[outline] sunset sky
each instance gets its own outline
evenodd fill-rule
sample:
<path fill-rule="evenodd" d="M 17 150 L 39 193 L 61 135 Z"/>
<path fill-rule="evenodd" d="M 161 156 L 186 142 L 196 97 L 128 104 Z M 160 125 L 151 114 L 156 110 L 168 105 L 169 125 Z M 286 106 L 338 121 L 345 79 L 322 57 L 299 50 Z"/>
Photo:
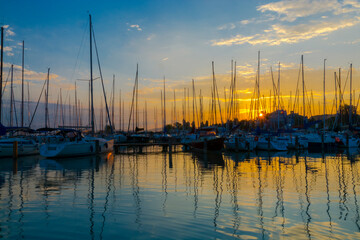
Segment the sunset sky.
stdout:
<path fill-rule="evenodd" d="M 76 79 L 89 79 L 89 50 L 88 13 L 92 14 L 94 29 L 107 93 L 109 98 L 112 88 L 112 78 L 115 73 L 116 105 L 121 88 L 127 113 L 130 103 L 137 62 L 139 66 L 139 93 L 141 110 L 145 99 L 148 103 L 149 113 L 149 122 L 153 122 L 153 106 L 160 106 L 160 91 L 162 87 L 162 80 L 165 75 L 169 113 L 173 100 L 173 90 L 176 90 L 177 107 L 180 114 L 184 88 L 190 88 L 191 96 L 191 79 L 195 80 L 197 96 L 201 88 L 205 99 L 204 107 L 208 108 L 208 100 L 211 84 L 211 62 L 215 61 L 215 70 L 220 98 L 224 99 L 224 90 L 229 94 L 230 78 L 230 63 L 232 59 L 237 62 L 237 88 L 240 106 L 245 112 L 253 91 L 257 66 L 257 51 L 261 52 L 261 74 L 260 85 L 261 95 L 269 96 L 272 85 L 270 73 L 270 66 L 277 72 L 277 63 L 281 61 L 281 94 L 286 102 L 290 92 L 295 95 L 301 54 L 304 54 L 306 88 L 308 92 L 313 91 L 316 106 L 322 99 L 323 60 L 327 59 L 326 66 L 328 106 L 332 105 L 334 90 L 334 71 L 341 67 L 344 83 L 348 72 L 350 63 L 354 63 L 353 86 L 357 100 L 360 87 L 360 2 L 355 0 L 311 0 L 255 1 L 236 0 L 218 1 L 209 0 L 185 1 L 146 0 L 137 1 L 3 1 L 0 10 L 0 24 L 6 28 L 4 63 L 4 82 L 7 76 L 10 64 L 16 65 L 15 80 L 18 85 L 21 75 L 21 42 L 25 40 L 25 80 L 30 82 L 30 100 L 37 101 L 48 68 L 51 68 L 50 101 L 56 103 L 61 87 L 63 92 L 63 99 L 70 96 L 74 99 L 74 86 Z M 87 83 L 77 81 L 78 91 L 82 104 L 87 105 Z M 100 106 L 102 92 L 98 79 L 95 87 L 96 105 Z M 16 100 L 20 99 L 21 88 L 17 86 L 14 90 Z M 9 99 L 9 92 L 7 88 L 3 100 Z M 100 76 L 97 69 L 93 77 Z M 94 68 L 98 66 L 94 57 Z M 349 95 L 343 97 L 348 101 Z M 273 76 L 277 79 L 277 73 Z"/>

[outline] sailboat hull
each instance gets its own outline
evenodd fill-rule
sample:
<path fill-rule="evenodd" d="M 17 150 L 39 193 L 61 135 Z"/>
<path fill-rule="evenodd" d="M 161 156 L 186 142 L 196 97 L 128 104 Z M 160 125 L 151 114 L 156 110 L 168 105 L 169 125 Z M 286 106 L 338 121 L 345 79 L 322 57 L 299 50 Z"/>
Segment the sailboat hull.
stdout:
<path fill-rule="evenodd" d="M 113 151 L 114 140 L 110 140 L 106 141 L 105 140 L 99 141 L 99 148 L 96 152 L 96 140 L 84 140 L 76 142 L 66 142 L 58 144 L 44 144 L 40 149 L 40 155 L 46 157 L 50 158 L 69 157 L 84 156 L 104 153 L 108 152 Z"/>
<path fill-rule="evenodd" d="M 196 149 L 202 150 L 205 148 L 205 144 L 208 151 L 219 151 L 223 149 L 224 143 L 224 138 L 220 137 L 215 137 L 217 138 L 206 139 L 206 145 L 205 143 L 205 139 L 200 139 L 196 141 L 191 142 L 188 144 L 191 148 Z"/>

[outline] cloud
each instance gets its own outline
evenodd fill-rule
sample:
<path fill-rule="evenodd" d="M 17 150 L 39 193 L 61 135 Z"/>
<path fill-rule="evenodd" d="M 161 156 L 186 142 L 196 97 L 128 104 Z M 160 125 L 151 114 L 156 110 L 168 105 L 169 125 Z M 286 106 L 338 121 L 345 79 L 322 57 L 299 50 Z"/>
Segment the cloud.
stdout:
<path fill-rule="evenodd" d="M 138 24 L 135 24 L 128 26 L 133 29 L 135 29 L 139 31 L 142 31 L 142 29 Z M 129 28 L 128 30 L 130 30 Z"/>
<path fill-rule="evenodd" d="M 213 40 L 212 42 L 212 46 L 224 46 L 241 45 L 247 43 L 251 45 L 261 45 L 261 44 L 273 46 L 282 44 L 284 43 L 291 44 L 321 36 L 325 36 L 335 31 L 342 29 L 351 27 L 360 23 L 360 17 L 355 17 L 357 18 L 346 19 L 335 21 L 336 20 L 328 21 L 324 20 L 320 21 L 311 21 L 310 23 L 306 24 L 291 25 L 273 24 L 270 28 L 263 31 L 263 34 L 257 34 L 249 36 L 244 36 L 239 34 L 233 37 L 227 39 Z"/>
<path fill-rule="evenodd" d="M 150 34 L 147 38 L 148 41 L 152 40 L 156 35 L 154 34 Z"/>
<path fill-rule="evenodd" d="M 162 61 L 166 61 L 170 58 L 166 57 L 162 59 Z"/>
<path fill-rule="evenodd" d="M 344 7 L 341 3 L 336 0 L 285 0 L 283 1 L 274 2 L 263 5 L 258 6 L 257 10 L 263 13 L 268 12 L 272 12 L 277 14 L 281 18 L 279 20 L 292 22 L 301 17 L 305 17 L 320 13 L 331 12 L 337 12 Z"/>
<path fill-rule="evenodd" d="M 218 26 L 218 30 L 231 30 L 236 28 L 236 25 L 233 23 L 229 23 L 224 25 L 223 25 L 219 27 Z"/>
<path fill-rule="evenodd" d="M 4 35 L 9 36 L 15 36 L 15 34 L 13 30 L 9 28 L 9 29 L 6 30 L 6 34 Z"/>
<path fill-rule="evenodd" d="M 14 49 L 12 47 L 6 46 L 4 48 L 4 52 L 10 52 Z M 1 50 L 1 45 L 0 48 Z"/>

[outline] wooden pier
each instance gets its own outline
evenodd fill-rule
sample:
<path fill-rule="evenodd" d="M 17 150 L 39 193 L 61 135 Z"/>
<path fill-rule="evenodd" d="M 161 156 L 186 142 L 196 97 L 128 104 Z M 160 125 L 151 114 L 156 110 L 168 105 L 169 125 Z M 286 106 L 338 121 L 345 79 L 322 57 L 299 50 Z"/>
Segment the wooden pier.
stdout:
<path fill-rule="evenodd" d="M 156 147 L 154 146 L 162 147 L 162 151 L 165 152 L 170 151 L 168 152 L 172 152 L 175 151 L 177 146 L 181 146 L 185 144 L 183 144 L 178 142 L 153 142 L 143 143 L 130 142 L 126 143 L 122 143 L 114 144 L 114 149 L 115 153 L 119 153 L 121 147 L 131 148 L 134 149 L 134 152 L 141 153 L 143 152 L 143 148 L 146 147 Z"/>

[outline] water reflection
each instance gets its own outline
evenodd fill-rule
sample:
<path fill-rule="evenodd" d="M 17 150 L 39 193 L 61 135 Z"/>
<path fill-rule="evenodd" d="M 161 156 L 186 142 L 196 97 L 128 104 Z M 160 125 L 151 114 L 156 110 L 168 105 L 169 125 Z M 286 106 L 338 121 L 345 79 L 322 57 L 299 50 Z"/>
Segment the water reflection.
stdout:
<path fill-rule="evenodd" d="M 0 237 L 9 238 L 47 238 L 61 233 L 62 238 L 75 238 L 108 239 L 121 235 L 125 238 L 190 238 L 201 239 L 210 237 L 217 238 L 255 238 L 259 239 L 278 238 L 360 238 L 360 233 L 358 192 L 360 184 L 359 167 L 359 155 L 347 152 L 334 154 L 312 153 L 271 153 L 267 152 L 249 153 L 226 153 L 178 152 L 168 153 L 154 150 L 150 153 L 95 156 L 82 158 L 49 160 L 37 157 L 21 158 L 14 164 L 11 159 L 0 162 Z"/>

